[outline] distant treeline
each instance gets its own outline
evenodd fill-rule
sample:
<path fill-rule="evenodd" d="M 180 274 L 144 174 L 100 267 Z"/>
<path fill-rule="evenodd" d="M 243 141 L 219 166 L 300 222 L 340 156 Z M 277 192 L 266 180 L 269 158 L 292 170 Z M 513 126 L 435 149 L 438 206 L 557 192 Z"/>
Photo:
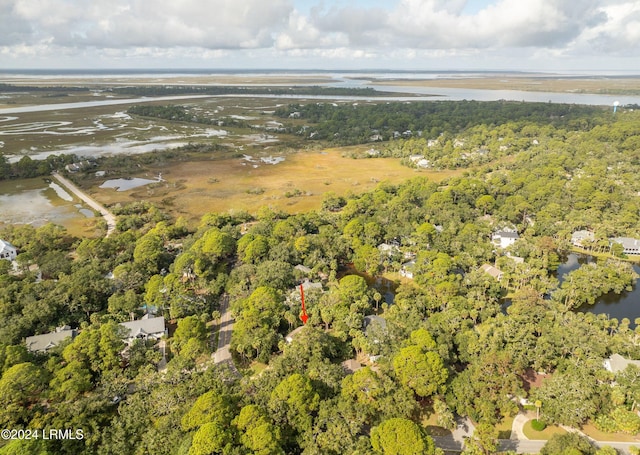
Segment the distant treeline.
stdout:
<path fill-rule="evenodd" d="M 0 83 L 0 92 L 8 93 L 33 91 L 38 92 L 66 92 L 72 91 L 74 92 L 87 91 L 90 89 L 88 87 L 76 86 L 37 86 L 15 85 L 8 84 L 4 83 Z"/>
<path fill-rule="evenodd" d="M 134 105 L 127 110 L 127 113 L 131 115 L 135 115 L 158 118 L 167 120 L 204 123 L 212 123 L 211 119 L 203 117 L 196 117 L 183 106 L 179 105 Z"/>
<path fill-rule="evenodd" d="M 34 160 L 30 157 L 26 155 L 16 162 L 10 163 L 4 155 L 0 154 L 0 181 L 2 180 L 39 177 L 49 175 L 52 171 L 63 169 L 65 165 L 80 161 L 76 155 L 52 155 L 43 160 Z"/>
<path fill-rule="evenodd" d="M 381 96 L 388 95 L 388 93 L 377 91 L 372 88 L 351 88 L 329 87 L 313 86 L 307 87 L 303 86 L 285 87 L 252 87 L 230 86 L 169 86 L 131 86 L 114 88 L 110 89 L 113 93 L 130 95 L 147 96 L 159 96 L 182 95 L 198 94 L 203 95 L 304 95 L 343 96 Z"/>
<path fill-rule="evenodd" d="M 468 101 L 419 101 L 361 105 L 324 103 L 292 104 L 278 108 L 274 114 L 281 118 L 301 119 L 313 127 L 300 127 L 299 121 L 294 125 L 289 125 L 289 132 L 317 140 L 328 140 L 346 145 L 370 142 L 374 140 L 388 140 L 404 133 L 415 134 L 419 132 L 423 137 L 436 139 L 443 132 L 456 134 L 478 125 L 492 127 L 511 122 L 524 122 L 551 125 L 572 130 L 588 129 L 606 121 L 607 113 L 602 107 L 564 104 L 495 101 L 491 102 Z"/>

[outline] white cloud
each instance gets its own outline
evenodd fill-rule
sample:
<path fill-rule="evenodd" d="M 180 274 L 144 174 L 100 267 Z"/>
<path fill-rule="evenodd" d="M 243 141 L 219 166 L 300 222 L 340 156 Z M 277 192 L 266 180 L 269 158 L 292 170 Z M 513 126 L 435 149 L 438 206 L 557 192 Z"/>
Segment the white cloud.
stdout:
<path fill-rule="evenodd" d="M 15 8 L 7 15 L 30 25 L 34 31 L 30 37 L 31 43 L 41 36 L 52 37 L 56 44 L 74 46 L 127 47 L 144 46 L 198 46 L 210 49 L 268 47 L 273 43 L 272 32 L 286 25 L 292 6 L 288 0 L 207 0 L 95 0 L 88 2 L 81 0 L 16 0 Z"/>
<path fill-rule="evenodd" d="M 259 51 L 263 62 L 283 56 L 288 58 L 327 59 L 337 62 L 367 61 L 378 58 L 384 61 L 395 58 L 416 61 L 406 65 L 418 67 L 423 59 L 458 58 L 476 61 L 505 61 L 509 58 L 557 59 L 609 57 L 619 55 L 621 59 L 640 56 L 640 3 L 636 0 L 496 0 L 482 8 L 466 9 L 468 0 L 398 0 L 394 2 L 377 0 L 284 0 L 62 0 L 0 0 L 0 63 L 17 62 L 21 56 L 40 56 L 44 62 L 55 54 L 71 60 L 75 54 L 79 62 L 115 59 L 184 59 L 193 62 L 227 58 L 231 63 L 247 58 L 249 49 Z"/>

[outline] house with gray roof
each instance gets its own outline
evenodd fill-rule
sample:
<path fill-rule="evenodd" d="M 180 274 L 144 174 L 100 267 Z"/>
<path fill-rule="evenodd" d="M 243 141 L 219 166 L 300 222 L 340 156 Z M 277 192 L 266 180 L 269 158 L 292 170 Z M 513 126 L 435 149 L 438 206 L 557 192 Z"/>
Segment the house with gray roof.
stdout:
<path fill-rule="evenodd" d="M 306 326 L 307 325 L 303 325 L 295 329 L 285 336 L 285 338 L 286 342 L 290 344 L 291 343 L 305 330 Z"/>
<path fill-rule="evenodd" d="M 313 289 L 318 289 L 316 290 L 322 291 L 323 289 L 322 283 L 318 282 L 312 282 L 307 279 L 305 279 L 301 284 L 304 291 L 306 292 Z"/>
<path fill-rule="evenodd" d="M 603 363 L 605 368 L 609 371 L 613 373 L 617 373 L 626 369 L 630 365 L 634 365 L 640 369 L 640 360 L 630 360 L 625 358 L 618 354 L 612 354 L 609 359 L 605 359 Z"/>
<path fill-rule="evenodd" d="M 69 338 L 73 338 L 77 335 L 77 331 L 67 326 L 57 328 L 54 332 L 26 337 L 25 342 L 28 351 L 33 352 L 45 353 L 59 345 L 63 341 Z"/>
<path fill-rule="evenodd" d="M 611 245 L 614 243 L 618 243 L 622 245 L 623 249 L 623 253 L 629 255 L 640 255 L 640 240 L 634 238 L 622 237 L 618 237 L 612 238 L 610 240 Z"/>
<path fill-rule="evenodd" d="M 4 240 L 0 239 L 0 259 L 3 259 L 11 261 L 15 260 L 17 256 L 17 248 L 10 243 Z"/>
<path fill-rule="evenodd" d="M 299 264 L 295 266 L 294 269 L 299 271 L 305 274 L 310 274 L 312 273 L 312 269 L 302 264 Z"/>
<path fill-rule="evenodd" d="M 123 333 L 123 338 L 127 344 L 131 344 L 135 339 L 150 340 L 158 340 L 167 334 L 164 317 L 150 317 L 138 320 L 120 323 L 119 325 L 124 328 Z"/>

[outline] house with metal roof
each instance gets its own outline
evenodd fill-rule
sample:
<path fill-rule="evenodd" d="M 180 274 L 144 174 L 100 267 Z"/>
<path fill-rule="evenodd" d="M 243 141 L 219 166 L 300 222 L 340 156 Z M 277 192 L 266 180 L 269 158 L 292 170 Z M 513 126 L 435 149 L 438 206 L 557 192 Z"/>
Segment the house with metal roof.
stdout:
<path fill-rule="evenodd" d="M 124 328 L 123 333 L 123 339 L 127 344 L 131 344 L 135 339 L 150 340 L 157 340 L 167 335 L 164 317 L 143 317 L 142 319 L 120 323 L 120 326 Z"/>
<path fill-rule="evenodd" d="M 611 245 L 615 243 L 621 244 L 623 248 L 623 253 L 629 255 L 640 255 L 640 240 L 634 238 L 622 237 L 617 237 L 615 238 L 611 238 L 610 241 Z"/>
<path fill-rule="evenodd" d="M 17 256 L 17 248 L 10 243 L 4 240 L 0 239 L 0 259 L 3 259 L 11 261 L 15 260 Z"/>

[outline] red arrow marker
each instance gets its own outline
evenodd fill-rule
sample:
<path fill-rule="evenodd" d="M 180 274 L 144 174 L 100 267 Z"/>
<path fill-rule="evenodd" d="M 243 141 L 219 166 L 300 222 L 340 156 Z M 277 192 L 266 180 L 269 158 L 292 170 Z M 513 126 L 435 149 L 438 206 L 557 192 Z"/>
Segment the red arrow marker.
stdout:
<path fill-rule="evenodd" d="M 300 319 L 301 319 L 304 325 L 306 325 L 308 318 L 309 318 L 306 312 L 304 297 L 304 293 L 303 286 L 301 283 L 300 288 L 302 307 L 302 314 L 300 315 Z"/>

